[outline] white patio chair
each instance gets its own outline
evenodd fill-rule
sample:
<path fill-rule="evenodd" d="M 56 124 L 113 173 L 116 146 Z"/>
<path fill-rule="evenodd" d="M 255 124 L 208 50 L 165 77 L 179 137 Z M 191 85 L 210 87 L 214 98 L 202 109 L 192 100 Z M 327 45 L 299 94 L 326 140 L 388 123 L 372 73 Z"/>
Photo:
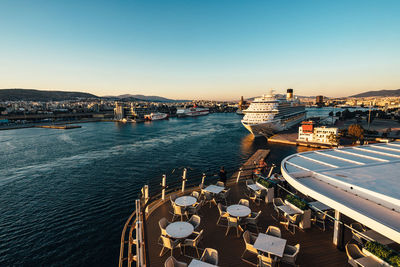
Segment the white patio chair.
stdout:
<path fill-rule="evenodd" d="M 257 266 L 262 267 L 276 267 L 278 262 L 277 257 L 272 258 L 261 254 L 262 255 L 258 255 L 258 258 L 259 262 Z"/>
<path fill-rule="evenodd" d="M 220 201 L 224 201 L 226 206 L 227 204 L 227 199 L 229 195 L 230 191 L 230 188 L 226 189 L 220 192 L 217 196 L 218 200 Z"/>
<path fill-rule="evenodd" d="M 171 205 L 174 205 L 175 203 L 175 199 L 176 201 L 177 195 L 176 194 L 172 194 L 171 193 L 170 198 Z"/>
<path fill-rule="evenodd" d="M 292 265 L 297 266 L 296 261 L 297 258 L 300 250 L 300 244 L 298 244 L 294 246 L 288 245 L 286 245 L 283 256 L 281 260 L 283 262 Z"/>
<path fill-rule="evenodd" d="M 194 228 L 195 231 L 200 225 L 201 221 L 201 220 L 200 216 L 196 215 L 192 215 L 190 219 L 189 218 L 188 223 L 192 224 Z"/>
<path fill-rule="evenodd" d="M 253 201 L 255 204 L 259 206 L 261 203 L 261 202 L 265 200 L 265 198 L 267 191 L 265 189 L 261 189 L 261 190 L 254 191 L 249 197 L 249 199 Z"/>
<path fill-rule="evenodd" d="M 165 235 L 163 236 L 167 235 L 166 231 L 166 227 L 172 222 L 170 222 L 164 217 L 160 219 L 159 222 L 159 226 L 161 231 L 161 235 Z"/>
<path fill-rule="evenodd" d="M 221 203 L 218 203 L 217 207 L 218 207 L 219 214 L 219 218 L 216 224 L 217 225 L 219 225 L 220 220 L 223 219 L 227 219 L 228 216 L 229 218 L 229 213 L 227 211 L 227 207 L 222 205 Z"/>
<path fill-rule="evenodd" d="M 206 248 L 203 253 L 200 259 L 200 261 L 201 261 L 214 265 L 218 265 L 218 251 L 214 249 L 210 248 Z"/>
<path fill-rule="evenodd" d="M 199 200 L 200 194 L 200 193 L 196 191 L 192 191 L 191 194 L 191 196 L 195 197 L 198 201 Z"/>
<path fill-rule="evenodd" d="M 211 208 L 211 204 L 213 204 L 217 205 L 217 203 L 215 199 L 213 194 L 207 191 L 203 191 L 204 193 L 204 199 L 205 203 L 209 203 L 210 204 L 210 208 Z"/>
<path fill-rule="evenodd" d="M 200 210 L 202 207 L 204 203 L 204 200 L 200 200 L 202 201 L 196 203 L 192 206 L 187 207 L 186 212 L 187 210 L 188 214 L 192 214 L 192 215 L 194 214 L 199 215 Z"/>
<path fill-rule="evenodd" d="M 173 210 L 169 212 L 173 215 L 174 213 L 174 209 L 175 201 L 177 197 L 177 195 L 175 194 L 171 194 L 170 197 L 170 201 L 172 209 Z"/>
<path fill-rule="evenodd" d="M 326 223 L 327 215 L 326 213 L 316 212 L 315 213 L 314 218 L 311 219 L 315 224 L 320 223 L 322 226 L 322 230 L 325 231 L 326 229 Z"/>
<path fill-rule="evenodd" d="M 166 236 L 167 235 L 166 228 L 170 223 L 165 217 L 164 217 L 159 220 L 159 225 L 161 232 L 160 236 Z M 159 244 L 161 244 L 161 237 L 159 239 Z"/>
<path fill-rule="evenodd" d="M 239 222 L 237 218 L 235 217 L 228 216 L 227 219 L 227 230 L 225 235 L 226 237 L 231 227 L 232 229 L 232 227 L 236 228 L 237 232 L 237 236 L 239 237 Z"/>
<path fill-rule="evenodd" d="M 271 212 L 271 214 L 272 218 L 277 221 L 279 221 L 280 217 L 284 216 L 283 215 L 283 213 L 278 207 L 278 206 L 282 206 L 285 205 L 284 200 L 283 202 L 282 198 L 273 198 L 273 206 L 275 211 L 277 215 L 276 219 L 272 214 Z"/>
<path fill-rule="evenodd" d="M 166 236 L 161 236 L 162 241 L 163 245 L 163 247 L 160 253 L 160 257 L 164 255 L 164 249 L 166 248 L 171 250 L 171 256 L 173 256 L 173 250 L 178 247 L 180 249 L 180 253 L 182 254 L 181 249 L 180 240 L 177 240 L 179 239 L 173 241 L 173 240 Z"/>
<path fill-rule="evenodd" d="M 258 256 L 258 251 L 253 246 L 257 238 L 257 236 L 253 234 L 252 235 L 249 231 L 245 231 L 243 234 L 243 238 L 245 243 L 245 249 L 241 257 L 242 260 L 248 263 L 253 264 L 253 263 L 248 260 L 245 259 L 244 256 L 247 253 L 245 252 L 250 252 L 250 253 Z"/>
<path fill-rule="evenodd" d="M 258 234 L 259 232 L 258 225 L 258 221 L 260 216 L 262 212 L 261 210 L 258 212 L 251 212 L 250 216 L 245 218 L 245 223 L 247 227 L 254 227 L 256 230 Z"/>
<path fill-rule="evenodd" d="M 177 261 L 173 256 L 170 256 L 165 262 L 164 267 L 187 267 L 188 265 L 184 262 Z"/>
<path fill-rule="evenodd" d="M 216 184 L 216 186 L 225 187 L 225 185 L 222 181 L 218 181 Z"/>
<path fill-rule="evenodd" d="M 298 228 L 301 230 L 301 229 L 299 226 L 299 224 L 302 219 L 303 214 L 296 214 L 292 215 L 287 215 L 286 217 L 287 221 L 283 222 L 279 222 L 284 225 L 285 225 L 286 229 L 292 234 L 294 235 L 295 233 L 295 229 Z M 293 231 L 290 231 L 289 228 L 291 226 L 293 227 Z"/>
<path fill-rule="evenodd" d="M 178 205 L 173 205 L 173 210 L 174 212 L 172 220 L 173 222 L 175 219 L 175 217 L 181 217 L 181 221 L 183 221 L 183 216 L 186 216 L 188 219 L 188 214 L 183 207 L 182 207 Z"/>
<path fill-rule="evenodd" d="M 266 231 L 266 234 L 269 235 L 274 236 L 280 238 L 281 238 L 281 231 L 279 227 L 273 226 L 269 226 Z"/>
<path fill-rule="evenodd" d="M 359 223 L 351 223 L 350 226 L 352 229 L 352 239 L 356 241 L 359 245 L 363 245 L 366 241 L 365 240 L 360 233 L 364 232 L 366 231 L 364 227 Z"/>
<path fill-rule="evenodd" d="M 346 244 L 345 249 L 346 249 L 346 253 L 348 258 L 348 262 L 351 266 L 355 267 L 359 267 L 359 266 L 355 260 L 364 257 L 366 257 L 366 255 L 362 253 L 362 252 L 356 244 Z"/>
<path fill-rule="evenodd" d="M 240 199 L 238 203 L 239 205 L 243 205 L 249 207 L 250 206 L 249 201 L 250 200 L 244 199 Z"/>
<path fill-rule="evenodd" d="M 186 246 L 192 247 L 196 250 L 198 258 L 199 256 L 200 258 L 199 249 L 198 251 L 198 246 L 201 241 L 203 237 L 203 230 L 199 231 L 201 232 L 194 232 L 191 237 L 193 236 L 195 238 L 189 238 L 185 239 L 183 243 L 181 245 L 184 249 L 184 255 L 186 255 Z"/>

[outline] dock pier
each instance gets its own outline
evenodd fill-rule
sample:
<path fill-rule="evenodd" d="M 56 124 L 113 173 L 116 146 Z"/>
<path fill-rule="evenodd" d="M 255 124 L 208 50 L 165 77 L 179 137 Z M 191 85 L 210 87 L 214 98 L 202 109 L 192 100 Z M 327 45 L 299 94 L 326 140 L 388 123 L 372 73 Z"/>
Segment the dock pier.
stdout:
<path fill-rule="evenodd" d="M 42 128 L 59 129 L 65 129 L 63 130 L 69 129 L 73 129 L 80 128 L 83 126 L 77 125 L 38 125 L 34 127 L 37 128 Z"/>
<path fill-rule="evenodd" d="M 258 163 L 261 159 L 265 160 L 268 156 L 271 150 L 267 149 L 258 149 L 240 168 L 239 170 L 234 173 L 233 174 L 230 179 L 231 182 L 237 182 L 241 179 L 249 177 L 251 177 L 253 171 L 256 167 Z"/>

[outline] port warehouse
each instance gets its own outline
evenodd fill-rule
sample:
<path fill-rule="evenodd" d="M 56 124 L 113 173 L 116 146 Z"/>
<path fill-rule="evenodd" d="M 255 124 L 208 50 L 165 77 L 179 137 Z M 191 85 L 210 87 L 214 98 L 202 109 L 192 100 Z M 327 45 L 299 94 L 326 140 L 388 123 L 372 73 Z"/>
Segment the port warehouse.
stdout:
<path fill-rule="evenodd" d="M 301 243 L 304 249 L 304 255 L 300 254 L 298 263 L 304 266 L 323 264 L 325 266 L 344 266 L 347 261 L 346 255 L 343 251 L 345 243 L 351 240 L 350 223 L 356 221 L 363 224 L 398 243 L 400 232 L 399 197 L 396 191 L 398 183 L 394 178 L 400 158 L 400 143 L 392 143 L 348 148 L 300 153 L 288 157 L 282 162 L 281 171 L 286 180 L 299 196 L 310 197 L 332 207 L 335 211 L 334 215 L 330 218 L 333 223 L 333 231 L 319 231 L 313 228 L 289 236 L 283 230 L 283 236 L 291 243 Z M 180 195 L 185 195 L 198 188 L 195 183 L 190 184 L 186 182 L 187 188 L 181 190 L 180 182 L 163 187 L 164 192 L 156 196 L 144 193 L 138 203 L 145 206 L 137 209 L 138 213 L 134 213 L 125 226 L 127 230 L 137 224 L 141 217 L 146 218 L 144 222 L 147 233 L 143 237 L 142 248 L 151 247 L 148 251 L 135 250 L 135 245 L 131 244 L 132 259 L 138 260 L 138 253 L 143 253 L 143 261 L 147 257 L 152 266 L 161 266 L 167 258 L 159 258 L 159 251 L 155 246 L 159 237 L 158 219 L 169 216 L 169 205 L 168 192 L 174 192 Z M 219 266 L 245 266 L 239 256 L 243 251 L 243 240 L 239 238 L 233 238 L 228 235 L 227 239 L 213 237 L 220 231 L 224 233 L 225 229 L 219 231 L 211 217 L 219 218 L 215 207 L 207 209 L 204 230 L 209 232 L 209 236 L 205 242 L 211 244 L 221 252 L 222 262 Z M 332 170 L 343 171 L 338 182 L 348 184 L 347 192 L 332 185 L 333 181 L 317 183 L 319 193 L 310 193 L 309 190 L 314 190 L 298 184 L 304 179 L 304 183 L 308 186 L 307 180 L 311 174 L 320 172 L 324 174 Z M 251 176 L 245 165 L 241 172 L 236 172 L 228 183 L 232 191 L 233 202 L 237 201 L 241 196 L 244 187 L 243 182 Z M 276 223 L 268 216 L 274 212 L 270 203 L 259 207 L 263 212 L 262 223 L 264 227 Z M 377 192 L 371 191 L 372 180 L 365 179 L 365 172 L 376 181 L 381 177 L 385 176 Z M 352 173 L 352 178 L 347 181 L 343 181 L 346 171 Z M 382 196 L 381 190 L 389 190 L 388 199 Z M 122 250 L 120 259 L 129 259 Z M 142 230 L 131 228 L 131 233 L 135 234 Z M 333 193 L 326 189 L 330 186 L 336 188 Z M 334 196 L 340 196 L 345 193 L 344 199 L 335 199 Z M 378 166 L 375 172 L 371 172 L 370 168 Z M 381 172 L 380 168 L 385 168 L 387 172 Z M 224 252 L 230 252 L 228 258 Z M 119 266 L 125 265 L 123 260 Z M 339 158 L 336 154 L 343 155 Z M 367 168 L 364 173 L 362 168 Z M 146 208 L 150 213 L 145 213 Z M 208 183 L 214 182 L 209 179 Z"/>

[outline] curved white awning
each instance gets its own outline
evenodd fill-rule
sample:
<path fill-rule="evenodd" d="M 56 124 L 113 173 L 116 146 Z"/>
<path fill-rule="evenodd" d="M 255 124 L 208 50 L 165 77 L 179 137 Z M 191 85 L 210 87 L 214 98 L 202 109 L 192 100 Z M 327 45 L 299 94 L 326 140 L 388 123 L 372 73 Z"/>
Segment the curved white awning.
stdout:
<path fill-rule="evenodd" d="M 355 147 L 350 147 L 339 149 L 314 151 L 295 154 L 283 159 L 281 166 L 282 174 L 289 183 L 299 191 L 329 206 L 351 218 L 382 234 L 400 244 L 400 142 L 394 143 L 370 145 Z"/>

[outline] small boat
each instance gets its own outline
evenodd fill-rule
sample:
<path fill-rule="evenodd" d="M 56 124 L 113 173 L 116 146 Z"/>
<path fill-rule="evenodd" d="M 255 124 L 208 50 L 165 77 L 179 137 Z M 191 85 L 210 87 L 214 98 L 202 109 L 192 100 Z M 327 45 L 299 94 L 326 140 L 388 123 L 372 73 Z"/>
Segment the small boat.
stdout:
<path fill-rule="evenodd" d="M 152 114 L 144 115 L 145 120 L 153 121 L 156 120 L 161 120 L 166 119 L 168 118 L 168 114 L 162 113 L 150 113 Z"/>

